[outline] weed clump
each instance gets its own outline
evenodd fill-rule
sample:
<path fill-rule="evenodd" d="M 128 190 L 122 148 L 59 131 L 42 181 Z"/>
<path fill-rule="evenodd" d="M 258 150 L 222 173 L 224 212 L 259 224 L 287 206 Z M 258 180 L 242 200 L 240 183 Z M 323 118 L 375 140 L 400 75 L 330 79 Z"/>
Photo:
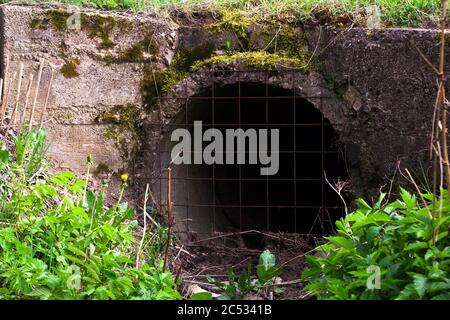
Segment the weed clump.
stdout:
<path fill-rule="evenodd" d="M 119 198 L 113 205 L 106 203 L 105 184 L 98 191 L 88 187 L 89 174 L 83 179 L 78 179 L 76 175 L 68 171 L 46 174 L 48 165 L 45 160 L 46 142 L 45 130 L 27 131 L 16 135 L 9 144 L 0 146 L 0 299 L 180 299 L 172 276 L 169 271 L 163 270 L 159 257 L 164 252 L 160 249 L 166 238 L 167 229 L 160 226 L 156 227 L 151 238 L 146 240 L 147 245 L 140 246 L 132 233 L 136 232 L 137 221 L 133 220 L 134 212 L 123 200 L 122 195 L 127 184 L 123 183 Z M 93 159 L 89 156 L 87 160 L 88 171 Z M 136 256 L 140 258 L 141 263 L 135 262 Z"/>
<path fill-rule="evenodd" d="M 445 300 L 450 298 L 448 287 L 450 272 L 448 267 L 450 263 L 450 240 L 448 236 L 448 222 L 450 218 L 450 203 L 446 196 L 436 199 L 437 203 L 441 203 L 442 212 L 437 217 L 432 217 L 434 195 L 430 193 L 420 194 L 418 197 L 401 188 L 399 199 L 384 204 L 386 194 L 382 193 L 376 203 L 371 206 L 361 198 L 357 200 L 358 209 L 336 222 L 337 234 L 327 238 L 328 242 L 317 247 L 316 254 L 305 256 L 309 266 L 303 273 L 303 278 L 310 283 L 304 288 L 319 299 L 346 300 L 406 300 L 429 299 Z"/>

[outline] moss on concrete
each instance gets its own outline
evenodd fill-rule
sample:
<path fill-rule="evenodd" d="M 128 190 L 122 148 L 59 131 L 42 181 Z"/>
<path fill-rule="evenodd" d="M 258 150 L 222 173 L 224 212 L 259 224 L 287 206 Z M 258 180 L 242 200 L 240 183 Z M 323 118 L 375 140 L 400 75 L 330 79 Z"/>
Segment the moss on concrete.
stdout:
<path fill-rule="evenodd" d="M 303 55 L 301 52 L 308 48 L 308 40 L 304 32 L 300 28 L 296 28 L 289 25 L 281 24 L 268 24 L 252 34 L 252 38 L 261 38 L 267 41 L 264 48 L 249 48 L 252 49 L 263 49 L 271 53 L 277 53 L 286 56 L 294 57 Z M 250 42 L 251 46 L 254 42 Z"/>
<path fill-rule="evenodd" d="M 105 124 L 109 125 L 103 130 L 103 136 L 107 139 L 113 140 L 123 160 L 129 159 L 130 147 L 139 144 L 143 136 L 143 132 L 139 126 L 142 112 L 140 108 L 132 104 L 128 104 L 126 105 L 117 105 L 106 111 L 102 111 L 95 119 L 97 123 Z"/>
<path fill-rule="evenodd" d="M 79 64 L 80 66 L 80 62 L 79 58 L 74 57 L 76 58 L 71 58 L 67 59 L 65 64 L 61 67 L 60 71 L 62 75 L 66 78 L 75 78 L 79 76 L 78 69 L 77 71 Z"/>
<path fill-rule="evenodd" d="M 179 72 L 184 72 L 188 73 L 191 71 L 191 67 L 195 62 L 203 60 L 210 58 L 213 54 L 215 47 L 214 42 L 208 40 L 205 44 L 191 48 L 180 48 L 175 52 L 174 57 L 172 61 L 171 68 Z"/>
<path fill-rule="evenodd" d="M 45 25 L 42 20 L 43 19 L 34 18 L 32 19 L 31 19 L 29 23 L 29 27 L 34 30 L 41 29 L 45 29 Z"/>
<path fill-rule="evenodd" d="M 100 39 L 99 49 L 108 49 L 114 47 L 115 43 L 112 41 L 111 36 L 114 30 L 119 30 L 123 33 L 131 29 L 132 25 L 129 20 L 122 18 L 116 18 L 112 16 L 97 14 L 80 13 L 81 23 L 81 31 L 85 32 L 89 38 L 93 39 L 96 38 Z M 73 14 L 64 10 L 58 9 L 52 9 L 45 11 L 43 18 L 35 17 L 30 20 L 30 28 L 35 29 L 45 29 L 50 27 L 52 29 L 59 32 L 68 32 L 67 21 Z"/>
<path fill-rule="evenodd" d="M 208 30 L 213 34 L 228 32 L 236 34 L 240 38 L 245 40 L 248 36 L 250 27 L 258 23 L 259 20 L 257 16 L 249 14 L 249 13 L 243 10 L 233 9 L 222 9 L 217 12 L 219 16 L 219 21 L 212 23 L 207 26 Z"/>
<path fill-rule="evenodd" d="M 101 123 L 118 124 L 124 129 L 136 131 L 137 127 L 136 120 L 140 119 L 141 113 L 140 109 L 136 106 L 132 104 L 124 105 L 117 105 L 110 109 L 111 110 L 103 111 L 96 118 L 97 122 Z"/>
<path fill-rule="evenodd" d="M 110 55 L 99 57 L 99 59 L 105 62 L 110 63 L 134 63 L 154 61 L 156 60 L 159 54 L 159 47 L 154 37 L 154 33 L 149 33 L 140 41 L 134 44 L 129 47 L 122 50 L 116 55 Z"/>
<path fill-rule="evenodd" d="M 64 32 L 68 30 L 67 25 L 67 21 L 68 19 L 72 14 L 66 11 L 62 10 L 57 10 L 54 9 L 50 10 L 46 10 L 45 15 L 49 21 L 52 29 L 59 31 Z M 45 24 L 45 19 L 44 22 Z"/>
<path fill-rule="evenodd" d="M 99 38 L 101 42 L 100 41 L 99 49 L 107 49 L 115 46 L 115 44 L 111 38 L 111 34 L 116 27 L 121 32 L 125 32 L 131 28 L 131 22 L 125 19 L 119 19 L 111 16 L 107 16 L 96 14 L 86 14 L 82 13 L 81 16 L 81 29 L 87 33 L 88 37 L 93 38 Z"/>
<path fill-rule="evenodd" d="M 144 104 L 147 108 L 147 110 L 151 110 L 157 99 L 156 98 L 170 91 L 178 82 L 187 77 L 192 73 L 191 66 L 195 63 L 211 57 L 214 50 L 214 42 L 208 42 L 202 45 L 191 48 L 179 48 L 175 53 L 170 66 L 166 69 L 154 69 L 154 65 L 146 64 L 144 65 L 142 71 L 143 76 L 140 83 L 140 90 Z"/>
<path fill-rule="evenodd" d="M 338 84 L 332 76 L 327 74 L 322 70 L 322 72 L 321 73 L 325 81 L 327 87 L 334 93 L 336 97 L 342 100 L 343 99 L 348 88 L 348 87 L 349 86 L 345 85 Z"/>
<path fill-rule="evenodd" d="M 178 72 L 172 69 L 154 70 L 151 66 L 145 65 L 143 69 L 143 77 L 140 83 L 140 91 L 144 105 L 145 105 L 147 110 L 150 111 L 156 102 L 158 97 L 168 92 L 180 81 L 188 75 L 183 72 Z"/>
<path fill-rule="evenodd" d="M 302 72 L 307 73 L 311 71 L 313 67 L 313 65 L 309 63 L 310 57 L 310 53 L 307 51 L 300 53 L 295 57 L 291 57 L 280 54 L 270 53 L 266 51 L 256 51 L 252 52 L 238 52 L 228 55 L 218 55 L 196 63 L 192 66 L 192 70 L 195 71 L 215 65 L 225 65 L 241 63 L 247 66 L 247 67 L 262 70 L 273 70 L 279 67 L 295 68 Z"/>
<path fill-rule="evenodd" d="M 277 68 L 295 68 L 304 73 L 310 73 L 315 67 L 311 60 L 311 54 L 308 49 L 306 36 L 301 30 L 290 26 L 280 25 L 273 21 L 265 22 L 251 18 L 244 13 L 233 11 L 227 11 L 222 13 L 222 21 L 207 26 L 210 32 L 218 33 L 225 32 L 232 32 L 244 39 L 250 44 L 253 36 L 258 37 L 266 34 L 266 41 L 259 47 L 255 45 L 247 51 L 232 51 L 229 47 L 225 54 L 214 55 L 216 40 L 206 41 L 201 45 L 190 48 L 182 47 L 177 49 L 171 64 L 167 70 L 152 69 L 155 66 L 145 65 L 143 69 L 143 77 L 141 81 L 140 90 L 145 105 L 151 110 L 158 97 L 168 92 L 180 81 L 196 71 L 219 64 L 230 64 L 241 63 L 247 67 L 262 70 L 273 70 Z"/>
<path fill-rule="evenodd" d="M 233 9 L 220 11 L 220 21 L 211 24 L 207 27 L 213 34 L 230 32 L 238 36 L 243 43 L 243 48 L 238 51 L 231 51 L 228 47 L 226 54 L 218 55 L 212 57 L 206 58 L 201 61 L 194 61 L 191 65 L 191 70 L 195 71 L 216 64 L 233 64 L 237 62 L 242 62 L 247 66 L 253 68 L 270 70 L 283 66 L 296 68 L 305 73 L 307 73 L 314 69 L 314 65 L 311 62 L 311 54 L 308 49 L 308 40 L 306 34 L 299 28 L 286 22 L 281 22 L 275 17 L 267 17 L 263 18 L 244 11 Z"/>
<path fill-rule="evenodd" d="M 99 177 L 105 175 L 107 175 L 113 172 L 113 170 L 106 164 L 102 162 L 98 164 L 93 171 L 94 178 L 95 177 Z"/>

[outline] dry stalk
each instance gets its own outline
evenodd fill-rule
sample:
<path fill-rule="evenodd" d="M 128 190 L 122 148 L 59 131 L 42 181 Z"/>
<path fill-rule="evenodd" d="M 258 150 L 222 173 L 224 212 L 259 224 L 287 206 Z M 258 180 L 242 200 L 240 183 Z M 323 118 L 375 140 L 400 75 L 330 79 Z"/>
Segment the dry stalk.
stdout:
<path fill-rule="evenodd" d="M 33 82 L 34 76 L 33 74 L 30 74 L 29 80 L 26 93 L 25 102 L 23 110 L 22 117 L 19 124 L 20 129 L 25 125 L 26 111 L 28 107 L 29 99 Z M 20 131 L 22 130 L 18 130 Z"/>
<path fill-rule="evenodd" d="M 5 89 L 7 83 L 9 67 L 9 56 L 6 56 L 5 66 L 5 70 L 2 80 L 1 78 L 2 84 L 0 91 L 0 99 L 1 103 L 0 110 L 3 110 L 4 88 Z"/>
<path fill-rule="evenodd" d="M 42 129 L 42 125 L 43 127 L 45 113 L 47 108 L 50 94 L 54 77 L 55 70 L 52 67 L 51 70 L 51 74 L 47 90 L 45 102 L 43 108 L 41 115 L 39 127 L 39 129 Z"/>
<path fill-rule="evenodd" d="M 4 97 L 4 100 L 2 101 L 1 112 L 1 118 L 0 125 L 3 126 L 5 118 L 6 118 L 8 104 L 8 100 L 17 74 L 15 71 L 9 82 L 6 94 Z"/>
<path fill-rule="evenodd" d="M 2 101 L 3 97 L 3 92 L 4 80 L 2 77 L 0 80 L 0 102 Z"/>
<path fill-rule="evenodd" d="M 147 209 L 146 211 L 147 206 L 149 190 L 149 184 L 147 184 L 146 187 L 145 195 L 144 200 L 143 214 L 144 216 L 144 227 L 142 232 L 142 236 L 138 250 L 136 260 L 136 266 L 137 270 L 140 266 L 139 265 L 139 260 L 145 237 L 145 236 L 147 229 Z"/>
<path fill-rule="evenodd" d="M 438 102 L 439 108 L 441 109 L 442 119 L 442 126 L 443 130 L 442 137 L 442 154 L 444 162 L 447 185 L 448 199 L 450 197 L 450 189 L 448 185 L 450 182 L 450 166 L 448 149 L 447 134 L 447 111 L 445 107 L 445 100 L 446 102 L 445 93 L 445 63 L 446 27 L 448 7 L 448 0 L 442 0 L 441 32 L 440 37 L 440 49 L 439 72 L 438 79 L 439 83 Z"/>
<path fill-rule="evenodd" d="M 42 75 L 44 64 L 44 59 L 41 59 L 40 62 L 39 68 L 36 85 L 34 95 L 33 102 L 30 114 L 29 121 L 29 125 L 28 129 L 29 131 L 32 129 L 33 121 L 36 105 L 37 100 L 40 87 L 40 86 Z"/>
<path fill-rule="evenodd" d="M 326 176 L 326 172 L 324 170 L 324 178 L 327 183 L 338 195 L 344 206 L 345 211 L 345 215 L 348 216 L 348 209 L 345 200 L 342 195 L 342 191 L 347 187 L 349 183 L 346 181 L 338 181 L 338 183 L 336 183 L 336 186 L 333 186 L 328 180 Z"/>
<path fill-rule="evenodd" d="M 21 62 L 19 69 L 19 73 L 17 87 L 16 97 L 14 106 L 12 114 L 12 123 L 11 123 L 14 129 L 15 124 L 16 125 L 20 99 L 22 82 L 23 72 L 24 68 L 24 64 L 22 63 Z"/>
<path fill-rule="evenodd" d="M 424 208 L 427 207 L 427 204 L 424 198 L 423 197 L 421 192 L 418 186 L 418 185 L 411 174 L 407 168 L 405 168 L 405 170 L 408 176 L 408 180 L 413 184 L 416 190 L 416 191 L 421 199 L 422 202 L 424 206 Z M 431 217 L 431 212 L 430 215 Z"/>
<path fill-rule="evenodd" d="M 440 187 L 439 190 L 442 199 L 442 188 L 444 185 L 444 178 L 448 196 L 450 199 L 450 165 L 448 149 L 447 132 L 447 116 L 445 90 L 445 84 L 446 80 L 445 73 L 445 60 L 446 28 L 448 5 L 448 0 L 441 0 L 442 8 L 441 16 L 440 37 L 439 64 L 438 68 L 432 66 L 432 68 L 437 75 L 438 86 L 438 90 L 433 113 L 430 152 L 433 163 L 433 221 L 436 217 L 438 191 L 438 183 Z M 424 60 L 430 65 L 430 61 L 418 50 Z M 439 175 L 438 170 L 441 171 Z"/>
<path fill-rule="evenodd" d="M 167 220 L 168 222 L 167 237 L 165 250 L 164 261 L 163 271 L 165 271 L 168 265 L 169 251 L 170 244 L 171 242 L 171 238 L 172 218 L 172 214 L 171 210 L 172 204 L 171 198 L 172 188 L 172 176 L 171 169 L 172 171 L 171 167 L 167 168 L 168 175 L 167 190 Z"/>

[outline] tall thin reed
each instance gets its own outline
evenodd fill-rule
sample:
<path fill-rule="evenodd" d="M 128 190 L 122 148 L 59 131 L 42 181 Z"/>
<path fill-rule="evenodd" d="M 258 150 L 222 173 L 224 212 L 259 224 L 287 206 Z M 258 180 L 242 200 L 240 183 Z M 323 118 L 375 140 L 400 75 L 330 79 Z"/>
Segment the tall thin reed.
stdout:
<path fill-rule="evenodd" d="M 45 60 L 41 58 L 40 61 L 39 69 L 37 79 L 34 95 L 33 102 L 30 114 L 29 121 L 29 128 L 28 126 L 29 131 L 30 131 L 33 125 L 33 121 L 36 105 L 39 92 L 42 75 L 44 64 L 44 62 Z"/>
<path fill-rule="evenodd" d="M 45 102 L 43 108 L 41 115 L 39 126 L 39 129 L 42 129 L 44 120 L 44 118 L 48 104 L 50 94 L 54 77 L 55 70 L 52 67 L 51 72 L 51 74 L 47 90 Z"/>
<path fill-rule="evenodd" d="M 13 127 L 15 126 L 17 121 L 17 117 L 20 99 L 21 90 L 23 73 L 24 69 L 24 64 L 22 63 L 20 63 L 18 80 L 17 87 L 16 97 L 14 106 L 12 114 L 12 123 L 10 123 Z"/>
<path fill-rule="evenodd" d="M 171 242 L 171 238 L 172 218 L 172 211 L 171 213 L 172 205 L 171 195 L 172 193 L 172 176 L 171 169 L 169 166 L 167 169 L 168 174 L 167 189 L 167 222 L 168 220 L 167 237 L 165 251 L 164 260 L 163 271 L 165 271 L 168 266 L 169 250 Z"/>
<path fill-rule="evenodd" d="M 33 82 L 34 76 L 33 74 L 30 74 L 29 80 L 26 93 L 25 102 L 24 106 L 21 121 L 20 119 L 19 130 L 21 131 L 25 123 L 26 113 L 28 107 L 29 101 L 29 99 Z"/>
<path fill-rule="evenodd" d="M 1 120 L 0 125 L 2 126 L 4 125 L 4 121 L 6 117 L 7 113 L 8 103 L 9 98 L 17 73 L 15 71 L 9 82 L 6 94 L 4 97 L 4 99 L 2 102 L 1 116 Z"/>

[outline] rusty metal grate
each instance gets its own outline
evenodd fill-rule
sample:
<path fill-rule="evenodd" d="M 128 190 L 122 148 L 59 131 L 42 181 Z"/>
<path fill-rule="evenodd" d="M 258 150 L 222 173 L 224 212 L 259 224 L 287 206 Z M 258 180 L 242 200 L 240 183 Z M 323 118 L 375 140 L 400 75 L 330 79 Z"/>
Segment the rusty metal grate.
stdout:
<path fill-rule="evenodd" d="M 250 82 L 245 77 L 251 72 L 246 69 L 235 83 L 227 84 L 219 83 L 215 77 L 216 71 L 210 71 L 210 86 L 197 95 L 189 96 L 187 88 L 184 97 L 164 97 L 159 99 L 174 99 L 182 107 L 176 119 L 166 124 L 163 120 L 163 110 L 159 109 L 159 122 L 153 124 L 161 130 L 160 134 L 165 140 L 176 127 L 192 130 L 194 120 L 202 120 L 204 128 L 215 128 L 220 130 L 238 128 L 246 129 L 251 128 L 280 129 L 280 170 L 275 176 L 262 176 L 255 174 L 256 168 L 249 164 L 221 165 L 215 164 L 208 167 L 196 165 L 182 165 L 172 176 L 174 188 L 173 206 L 179 233 L 187 234 L 189 240 L 197 243 L 200 239 L 213 239 L 218 235 L 234 235 L 254 230 L 264 232 L 279 232 L 307 236 L 319 236 L 331 233 L 335 221 L 344 214 L 343 203 L 330 186 L 349 179 L 344 154 L 335 131 L 340 125 L 331 123 L 321 114 L 323 100 L 330 98 L 322 90 L 319 95 L 305 96 L 293 90 L 282 89 L 269 80 L 273 73 L 265 71 L 251 71 L 264 73 L 266 81 Z M 160 143 L 156 149 L 156 169 L 150 183 L 163 209 L 165 201 L 164 191 L 167 178 L 166 170 L 170 153 L 170 144 Z M 199 231 L 197 224 L 204 220 L 209 224 Z M 197 221 L 199 212 L 210 218 Z M 230 222 L 231 227 L 224 228 L 224 218 Z M 292 83 L 290 88 L 296 88 L 297 83 Z M 291 76 L 292 81 L 297 81 L 297 77 Z M 240 72 L 233 70 L 226 72 L 235 73 Z M 293 73 L 298 71 L 285 71 Z"/>

